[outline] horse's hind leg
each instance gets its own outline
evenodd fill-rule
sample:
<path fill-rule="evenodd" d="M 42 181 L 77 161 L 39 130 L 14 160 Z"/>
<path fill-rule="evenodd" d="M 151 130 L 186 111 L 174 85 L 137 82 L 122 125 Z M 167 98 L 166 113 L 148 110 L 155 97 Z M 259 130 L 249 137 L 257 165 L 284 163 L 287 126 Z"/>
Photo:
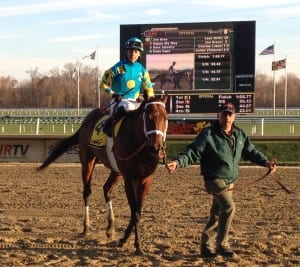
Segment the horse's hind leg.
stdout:
<path fill-rule="evenodd" d="M 108 223 L 107 227 L 106 232 L 107 237 L 112 237 L 114 233 L 114 213 L 113 213 L 111 197 L 113 191 L 115 187 L 120 181 L 122 178 L 121 174 L 116 172 L 112 170 L 108 178 L 103 187 L 104 194 L 106 205 L 105 203 L 106 209 L 107 219 Z"/>
<path fill-rule="evenodd" d="M 180 90 L 182 89 L 179 83 L 181 81 L 176 81 L 175 83 L 174 81 L 174 85 L 173 89 L 175 90 L 177 86 Z"/>
<path fill-rule="evenodd" d="M 85 235 L 89 234 L 90 230 L 90 226 L 89 209 L 89 197 L 92 191 L 91 190 L 91 185 L 92 175 L 96 162 L 96 158 L 94 158 L 86 163 L 82 163 L 82 171 L 83 191 L 83 197 L 85 209 L 84 212 L 83 230 L 83 234 Z"/>

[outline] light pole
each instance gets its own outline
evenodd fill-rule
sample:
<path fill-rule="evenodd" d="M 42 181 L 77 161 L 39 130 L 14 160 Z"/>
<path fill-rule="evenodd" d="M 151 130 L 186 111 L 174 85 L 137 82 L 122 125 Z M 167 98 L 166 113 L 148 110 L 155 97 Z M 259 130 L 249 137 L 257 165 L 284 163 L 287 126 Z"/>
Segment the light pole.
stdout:
<path fill-rule="evenodd" d="M 78 59 L 77 61 L 77 114 L 79 117 L 80 113 L 80 63 Z"/>

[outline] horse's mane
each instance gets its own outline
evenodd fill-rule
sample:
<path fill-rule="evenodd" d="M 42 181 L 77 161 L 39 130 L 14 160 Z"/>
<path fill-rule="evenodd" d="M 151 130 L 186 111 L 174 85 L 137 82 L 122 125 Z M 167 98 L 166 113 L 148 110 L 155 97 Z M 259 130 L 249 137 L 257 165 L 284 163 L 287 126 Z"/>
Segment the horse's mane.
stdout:
<path fill-rule="evenodd" d="M 127 113 L 127 117 L 130 118 L 135 119 L 143 112 L 146 105 L 148 103 L 155 101 L 155 100 L 153 97 L 151 100 L 147 100 L 147 98 L 144 98 L 144 99 L 141 104 L 136 110 L 128 111 Z"/>

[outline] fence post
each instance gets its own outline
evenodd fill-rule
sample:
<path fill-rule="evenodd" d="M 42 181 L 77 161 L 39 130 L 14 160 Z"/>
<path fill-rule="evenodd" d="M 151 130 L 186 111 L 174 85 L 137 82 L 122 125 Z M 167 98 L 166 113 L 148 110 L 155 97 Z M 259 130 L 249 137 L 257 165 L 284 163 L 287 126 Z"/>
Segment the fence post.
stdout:
<path fill-rule="evenodd" d="M 256 125 L 255 120 L 252 120 L 252 135 L 255 134 L 256 134 Z"/>
<path fill-rule="evenodd" d="M 264 134 L 264 118 L 262 118 L 261 121 L 261 136 L 265 135 Z"/>
<path fill-rule="evenodd" d="M 290 125 L 290 134 L 294 134 L 294 122 L 291 122 Z"/>
<path fill-rule="evenodd" d="M 37 134 L 38 136 L 39 132 L 40 118 L 37 118 L 36 132 L 36 136 Z"/>

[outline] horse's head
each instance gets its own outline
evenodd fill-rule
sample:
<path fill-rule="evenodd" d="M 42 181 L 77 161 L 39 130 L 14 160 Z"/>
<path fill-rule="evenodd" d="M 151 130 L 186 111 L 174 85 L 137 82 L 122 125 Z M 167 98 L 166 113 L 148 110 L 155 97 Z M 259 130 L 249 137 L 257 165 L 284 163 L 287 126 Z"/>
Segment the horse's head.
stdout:
<path fill-rule="evenodd" d="M 164 157 L 165 142 L 167 129 L 168 125 L 168 118 L 165 106 L 168 96 L 169 95 L 165 94 L 160 101 L 154 101 L 156 100 L 149 101 L 145 104 L 144 109 L 143 117 L 144 123 L 144 131 L 147 141 L 147 145 L 150 149 L 152 153 L 157 154 L 160 158 Z"/>

